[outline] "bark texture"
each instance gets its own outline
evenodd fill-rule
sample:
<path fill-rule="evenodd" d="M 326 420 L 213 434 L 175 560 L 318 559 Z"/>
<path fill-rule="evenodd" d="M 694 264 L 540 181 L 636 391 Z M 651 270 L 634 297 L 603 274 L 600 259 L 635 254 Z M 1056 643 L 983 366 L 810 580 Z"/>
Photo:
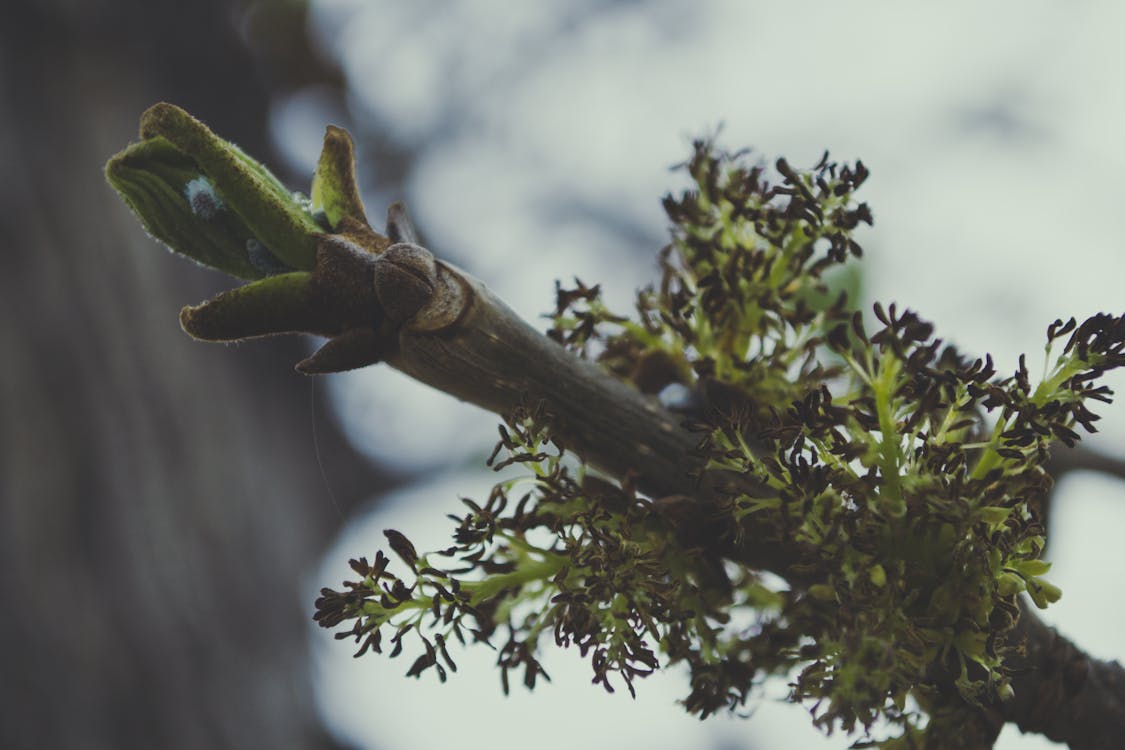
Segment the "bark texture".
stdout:
<path fill-rule="evenodd" d="M 183 3 L 167 0 L 17 0 L 6 4 L 0 30 L 0 235 L 5 263 L 0 286 L 0 582 L 6 612 L 0 619 L 0 744 L 4 748 L 325 748 L 337 746 L 322 727 L 313 704 L 307 646 L 311 601 L 300 584 L 343 519 L 325 488 L 313 447 L 309 381 L 290 369 L 305 347 L 292 339 L 232 352 L 196 344 L 175 331 L 180 305 L 211 294 L 226 281 L 158 250 L 103 180 L 103 162 L 135 134 L 137 114 L 159 98 L 182 102 L 252 152 L 265 153 L 266 81 L 240 35 L 250 33 L 237 5 L 216 0 Z M 325 420 L 319 420 L 320 452 L 338 502 L 345 509 L 378 488 L 378 480 Z"/>
<path fill-rule="evenodd" d="M 1022 731 L 1042 734 L 1055 741 L 1067 743 L 1072 750 L 1115 750 L 1125 744 L 1125 671 L 1118 662 L 1092 658 L 1070 641 L 1042 622 L 1027 603 L 1023 602 L 1020 621 L 1012 638 L 1013 643 L 1023 644 L 1023 649 L 1010 662 L 1016 677 L 1013 681 L 1016 697 L 1000 707 L 1006 719 L 1017 724 Z"/>

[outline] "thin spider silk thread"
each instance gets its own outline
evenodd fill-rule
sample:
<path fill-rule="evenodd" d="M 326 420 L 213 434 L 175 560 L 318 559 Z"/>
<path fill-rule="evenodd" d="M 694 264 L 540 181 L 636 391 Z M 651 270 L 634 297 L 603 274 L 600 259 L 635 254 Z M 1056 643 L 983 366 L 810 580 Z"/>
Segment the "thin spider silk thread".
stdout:
<path fill-rule="evenodd" d="M 339 518 L 343 520 L 344 516 L 337 498 L 331 486 L 322 458 L 319 446 L 319 439 L 317 430 L 316 395 L 316 383 L 315 379 L 310 378 L 310 414 L 314 452 L 324 487 Z"/>

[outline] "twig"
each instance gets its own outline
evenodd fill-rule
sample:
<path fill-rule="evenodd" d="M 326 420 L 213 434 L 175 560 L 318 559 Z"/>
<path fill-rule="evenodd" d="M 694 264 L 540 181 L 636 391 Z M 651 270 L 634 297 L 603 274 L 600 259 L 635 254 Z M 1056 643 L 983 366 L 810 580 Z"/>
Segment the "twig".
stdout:
<path fill-rule="evenodd" d="M 1039 733 L 1055 741 L 1067 743 L 1072 750 L 1115 750 L 1121 747 L 1125 733 L 1125 671 L 1118 662 L 1100 660 L 1090 657 L 1074 644 L 1042 621 L 1026 602 L 1021 602 L 1021 617 L 1009 641 L 1018 646 L 1005 660 L 1013 672 L 1014 697 L 999 707 L 1006 721 L 1015 723 L 1022 731 Z"/>

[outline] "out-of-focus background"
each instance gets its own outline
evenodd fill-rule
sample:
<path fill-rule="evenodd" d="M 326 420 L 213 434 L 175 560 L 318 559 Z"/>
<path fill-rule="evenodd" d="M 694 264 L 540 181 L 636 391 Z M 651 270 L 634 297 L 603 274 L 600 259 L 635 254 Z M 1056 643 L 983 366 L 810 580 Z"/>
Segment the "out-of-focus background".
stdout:
<path fill-rule="evenodd" d="M 195 344 L 177 330 L 176 311 L 230 285 L 229 280 L 173 257 L 147 238 L 100 176 L 105 159 L 135 137 L 137 116 L 155 100 L 175 101 L 272 166 L 294 189 L 306 189 L 325 123 L 345 125 L 357 138 L 369 216 L 405 197 L 429 247 L 483 279 L 530 320 L 552 308 L 554 279 L 596 281 L 620 308 L 655 274 L 655 253 L 667 239 L 659 198 L 685 181 L 668 167 L 688 156 L 691 138 L 718 134 L 719 144 L 810 167 L 827 147 L 837 159 L 862 158 L 873 174 L 862 195 L 875 208 L 876 228 L 865 231 L 864 297 L 914 307 L 969 353 L 992 352 L 1002 373 L 1026 350 L 1034 372 L 1050 320 L 1122 309 L 1125 98 L 1124 10 L 1109 2 L 890 3 L 641 2 L 594 0 L 566 3 L 340 0 L 6 0 L 0 17 L 0 460 L 0 748 L 564 748 L 701 748 L 844 747 L 847 739 L 819 737 L 801 708 L 783 704 L 784 683 L 767 684 L 750 718 L 690 719 L 673 702 L 685 691 L 675 670 L 640 683 L 638 700 L 603 694 L 576 653 L 548 655 L 553 683 L 504 699 L 488 652 L 461 654 L 461 671 L 445 686 L 403 678 L 407 664 L 378 657 L 358 659 L 310 622 L 315 591 L 347 577 L 346 558 L 374 553 L 384 527 L 401 528 L 421 546 L 444 544 L 445 515 L 461 495 L 485 495 L 491 479 L 481 465 L 493 442 L 495 419 L 378 367 L 310 381 L 291 372 L 310 342 L 275 340 L 228 348 Z M 1117 534 L 1125 525 L 1125 486 L 1101 476 L 1078 473 L 1061 485 L 1051 525 L 1052 578 L 1066 594 L 1045 616 L 1098 657 L 1125 656 Z M 1109 455 L 1125 456 L 1125 407 L 1103 407 L 1105 428 L 1089 443 Z M 1002 748 L 1047 747 L 1007 728 Z"/>

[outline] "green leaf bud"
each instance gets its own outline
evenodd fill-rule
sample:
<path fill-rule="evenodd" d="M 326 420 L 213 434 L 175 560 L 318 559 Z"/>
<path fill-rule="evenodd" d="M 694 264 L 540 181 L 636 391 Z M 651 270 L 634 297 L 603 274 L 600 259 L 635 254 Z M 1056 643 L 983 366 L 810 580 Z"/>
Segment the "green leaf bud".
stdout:
<path fill-rule="evenodd" d="M 343 218 L 348 217 L 365 224 L 367 220 L 358 191 L 355 170 L 354 146 L 350 137 L 343 129 L 329 125 L 325 134 L 323 147 L 311 188 L 310 195 L 313 211 L 322 210 L 334 230 Z"/>
<path fill-rule="evenodd" d="M 1057 602 L 1061 597 L 1061 589 L 1054 585 L 1040 578 L 1032 578 L 1027 580 L 1027 590 L 1029 595 L 1035 603 L 1038 608 L 1044 609 L 1051 603 Z"/>
<path fill-rule="evenodd" d="M 1027 559 L 1014 562 L 1012 567 L 1025 577 L 1036 577 L 1044 575 L 1048 573 L 1051 567 L 1051 563 L 1038 559 Z"/>
<path fill-rule="evenodd" d="M 825 584 L 815 584 L 808 587 L 808 594 L 813 598 L 824 601 L 834 601 L 836 596 L 835 590 L 832 586 Z"/>
<path fill-rule="evenodd" d="M 138 217 L 148 232 L 171 249 L 202 264 L 241 279 L 258 279 L 268 275 L 261 267 L 264 257 L 262 251 L 268 252 L 245 221 L 237 214 L 230 210 L 223 194 L 192 159 L 163 138 L 154 138 L 130 146 L 112 158 L 106 168 L 107 179 Z M 251 254 L 257 254 L 257 264 Z"/>
<path fill-rule="evenodd" d="M 981 519 L 987 523 L 997 526 L 1004 523 L 1008 519 L 1012 512 L 1012 508 L 1007 508 L 991 506 L 983 506 L 978 511 Z"/>
<path fill-rule="evenodd" d="M 1011 596 L 1026 590 L 1026 585 L 1024 579 L 1018 575 L 1008 572 L 1003 572 L 997 578 L 997 592 L 1002 596 Z"/>
<path fill-rule="evenodd" d="M 317 236 L 324 229 L 266 168 L 179 108 L 162 102 L 145 111 L 141 120 L 141 142 L 131 145 L 110 159 L 106 169 L 107 179 L 153 235 L 178 253 L 239 278 L 256 279 L 292 270 L 310 270 L 314 264 Z"/>

